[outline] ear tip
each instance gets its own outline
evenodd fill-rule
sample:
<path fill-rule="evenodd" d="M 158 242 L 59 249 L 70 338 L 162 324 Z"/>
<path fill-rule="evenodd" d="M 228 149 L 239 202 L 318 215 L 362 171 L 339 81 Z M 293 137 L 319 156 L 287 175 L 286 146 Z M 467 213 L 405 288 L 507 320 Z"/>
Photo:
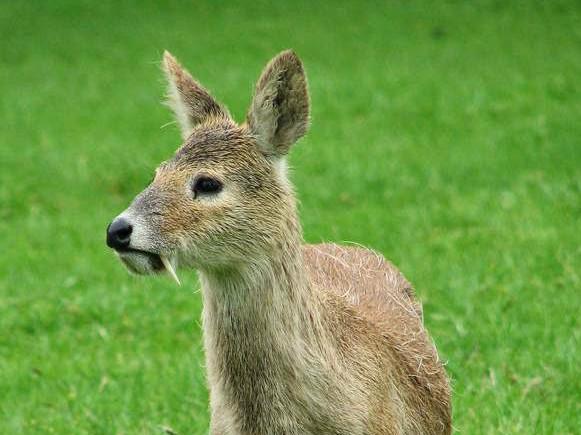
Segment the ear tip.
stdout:
<path fill-rule="evenodd" d="M 169 70 L 174 68 L 179 65 L 178 64 L 177 60 L 175 58 L 168 50 L 164 50 L 163 57 L 163 64 L 166 70 Z"/>
<path fill-rule="evenodd" d="M 298 57 L 297 53 L 296 52 L 293 48 L 288 48 L 290 49 L 286 49 L 281 52 L 280 55 L 285 55 L 293 57 Z"/>
<path fill-rule="evenodd" d="M 295 64 L 302 65 L 302 62 L 300 58 L 294 49 L 288 49 L 278 53 L 280 54 L 276 57 L 282 61 L 294 63 Z"/>

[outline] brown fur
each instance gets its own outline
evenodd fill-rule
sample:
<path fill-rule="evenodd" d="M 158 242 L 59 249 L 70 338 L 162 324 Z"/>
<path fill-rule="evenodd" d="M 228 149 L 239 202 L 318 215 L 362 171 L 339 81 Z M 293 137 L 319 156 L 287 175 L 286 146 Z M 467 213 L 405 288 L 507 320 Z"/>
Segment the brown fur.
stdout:
<path fill-rule="evenodd" d="M 226 112 L 169 54 L 164 55 L 165 70 L 170 83 L 170 103 L 180 122 L 185 143 L 170 160 L 159 167 L 154 182 L 140 194 L 122 216 L 134 225 L 130 248 L 140 250 L 119 254 L 132 270 L 142 273 L 155 273 L 145 252 L 170 259 L 182 268 L 199 269 L 204 303 L 203 322 L 211 405 L 211 434 L 236 434 L 447 434 L 451 432 L 450 391 L 447 376 L 422 322 L 422 309 L 406 279 L 380 255 L 366 249 L 329 244 L 304 246 L 292 188 L 286 176 L 284 158 L 292 144 L 306 132 L 309 114 L 307 88 L 302 63 L 290 50 L 279 55 L 268 64 L 257 85 L 246 123 L 239 127 Z M 218 194 L 192 196 L 191 187 L 201 175 L 220 180 L 224 187 Z"/>

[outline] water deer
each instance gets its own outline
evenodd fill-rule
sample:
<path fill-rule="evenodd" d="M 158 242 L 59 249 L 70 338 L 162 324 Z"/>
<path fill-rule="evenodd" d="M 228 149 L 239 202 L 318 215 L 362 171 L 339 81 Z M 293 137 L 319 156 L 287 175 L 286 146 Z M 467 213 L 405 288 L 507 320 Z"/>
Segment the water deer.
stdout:
<path fill-rule="evenodd" d="M 169 84 L 169 103 L 181 128 L 183 143 L 173 156 L 158 167 L 153 180 L 107 228 L 107 242 L 130 271 L 139 274 L 169 273 L 177 282 L 176 269 L 197 269 L 203 296 L 203 330 L 211 412 L 210 433 L 214 435 L 231 434 L 447 434 L 451 432 L 450 388 L 447 375 L 422 321 L 422 309 L 411 286 L 401 273 L 378 253 L 362 248 L 332 244 L 304 245 L 295 196 L 287 174 L 286 157 L 292 145 L 306 133 L 309 122 L 309 97 L 303 64 L 293 51 L 284 51 L 272 59 L 261 74 L 245 121 L 237 125 L 224 106 L 215 100 L 167 51 L 162 64 Z"/>

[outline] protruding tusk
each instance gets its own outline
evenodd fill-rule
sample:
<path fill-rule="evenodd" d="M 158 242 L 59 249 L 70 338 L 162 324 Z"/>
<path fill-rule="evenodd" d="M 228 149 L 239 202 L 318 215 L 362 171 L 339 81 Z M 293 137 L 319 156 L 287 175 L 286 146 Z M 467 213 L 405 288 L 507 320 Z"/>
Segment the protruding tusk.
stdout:
<path fill-rule="evenodd" d="M 160 258 L 164 266 L 169 274 L 178 285 L 181 285 L 180 281 L 175 271 L 173 266 L 168 258 L 164 256 L 160 255 Z"/>

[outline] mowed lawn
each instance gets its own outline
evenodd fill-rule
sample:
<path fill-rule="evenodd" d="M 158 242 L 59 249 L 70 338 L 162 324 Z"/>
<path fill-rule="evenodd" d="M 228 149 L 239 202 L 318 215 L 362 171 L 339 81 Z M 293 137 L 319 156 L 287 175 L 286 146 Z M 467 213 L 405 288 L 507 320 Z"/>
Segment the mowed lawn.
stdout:
<path fill-rule="evenodd" d="M 172 155 L 180 137 L 168 110 L 161 105 L 164 88 L 159 67 L 162 51 L 169 48 L 242 121 L 257 76 L 268 59 L 284 48 L 294 48 L 303 59 L 310 78 L 312 129 L 293 151 L 291 161 L 307 241 L 357 242 L 382 251 L 414 284 L 424 304 L 425 320 L 454 382 L 454 425 L 460 434 L 572 434 L 581 432 L 580 312 L 581 290 L 581 7 L 579 2 L 485 1 L 293 2 L 102 2 L 50 0 L 0 3 L 0 434 L 118 434 L 207 433 L 208 409 L 200 326 L 201 301 L 195 272 L 182 272 L 179 289 L 168 279 L 130 277 L 104 243 L 105 227 L 149 181 L 157 164 Z"/>

